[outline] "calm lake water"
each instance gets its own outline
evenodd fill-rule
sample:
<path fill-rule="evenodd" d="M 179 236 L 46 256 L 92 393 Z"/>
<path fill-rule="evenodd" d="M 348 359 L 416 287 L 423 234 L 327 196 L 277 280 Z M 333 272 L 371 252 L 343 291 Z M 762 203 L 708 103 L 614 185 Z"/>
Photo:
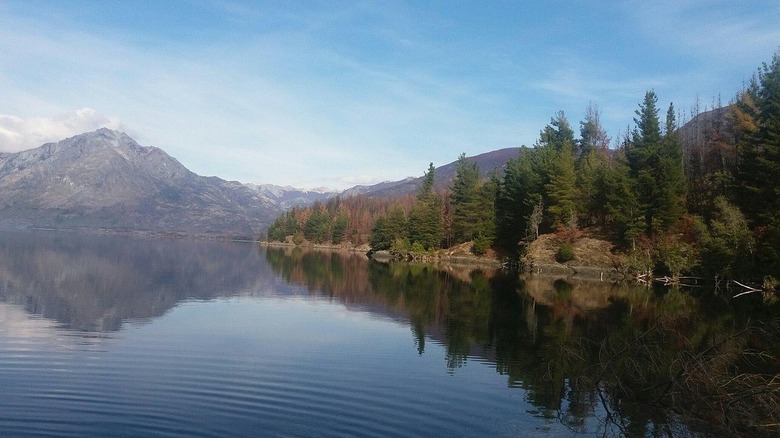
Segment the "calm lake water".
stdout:
<path fill-rule="evenodd" d="M 612 408 L 616 399 L 597 387 L 587 392 L 572 384 L 575 375 L 580 382 L 592 363 L 578 363 L 581 340 L 596 342 L 615 332 L 626 333 L 664 315 L 684 316 L 706 326 L 734 325 L 739 318 L 727 299 L 705 300 L 695 293 L 670 289 L 658 290 L 539 278 L 521 279 L 515 274 L 434 268 L 430 266 L 374 263 L 359 255 L 260 247 L 253 244 L 84 235 L 66 233 L 26 232 L 0 235 L 0 436 L 549 436 L 631 434 L 650 435 L 666 431 L 687 432 L 687 426 L 674 417 L 660 417 L 626 400 L 623 412 Z M 736 312 L 750 317 L 756 302 Z"/>

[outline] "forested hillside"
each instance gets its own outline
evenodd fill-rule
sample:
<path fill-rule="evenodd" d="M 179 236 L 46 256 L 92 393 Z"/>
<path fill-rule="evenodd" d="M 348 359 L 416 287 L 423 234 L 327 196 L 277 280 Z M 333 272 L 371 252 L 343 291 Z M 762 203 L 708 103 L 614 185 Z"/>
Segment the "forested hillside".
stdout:
<path fill-rule="evenodd" d="M 661 272 L 675 276 L 691 272 L 702 275 L 752 279 L 772 284 L 780 277 L 780 55 L 775 55 L 770 64 L 763 65 L 729 105 L 696 115 L 681 129 L 672 103 L 663 114 L 654 91 L 647 92 L 635 111 L 632 130 L 613 142 L 600 124 L 598 108 L 590 106 L 579 124 L 579 136 L 562 111 L 553 116 L 532 147 L 521 147 L 518 155 L 507 163 L 503 172 L 483 179 L 474 163 L 462 155 L 457 162 L 456 174 L 448 190 L 434 190 L 435 168 L 431 163 L 415 195 L 388 200 L 367 197 L 335 198 L 308 208 L 291 210 L 274 222 L 268 233 L 269 240 L 303 242 L 369 244 L 373 250 L 428 252 L 473 240 L 473 251 L 480 255 L 491 247 L 504 257 L 518 259 L 528 244 L 541 234 L 556 233 L 561 239 L 560 257 L 566 258 L 567 241 L 586 232 L 608 238 L 625 252 L 633 270 Z"/>

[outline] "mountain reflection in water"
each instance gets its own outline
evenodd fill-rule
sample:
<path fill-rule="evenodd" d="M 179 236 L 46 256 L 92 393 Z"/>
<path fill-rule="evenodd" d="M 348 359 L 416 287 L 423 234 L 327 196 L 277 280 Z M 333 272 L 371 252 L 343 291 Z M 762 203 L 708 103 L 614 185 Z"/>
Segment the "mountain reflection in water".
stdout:
<path fill-rule="evenodd" d="M 8 303 L 22 305 L 28 312 L 58 321 L 64 328 L 81 331 L 109 332 L 119 330 L 124 320 L 142 320 L 161 316 L 180 301 L 194 299 L 203 300 L 236 295 L 259 289 L 269 280 L 267 266 L 257 254 L 255 246 L 216 242 L 89 235 L 74 233 L 43 233 L 24 232 L 0 235 L 0 299 Z"/>
<path fill-rule="evenodd" d="M 629 287 L 600 282 L 538 277 L 520 277 L 516 273 L 415 264 L 371 262 L 361 254 L 273 247 L 261 248 L 251 244 L 50 233 L 0 234 L 0 301 L 24 308 L 27 313 L 57 322 L 51 330 L 71 330 L 83 336 L 120 331 L 126 321 L 154 320 L 182 302 L 239 296 L 308 296 L 325 298 L 342 306 L 409 325 L 418 355 L 424 355 L 431 342 L 444 348 L 447 371 L 454 373 L 471 361 L 491 367 L 506 378 L 506 386 L 523 389 L 525 399 L 536 408 L 528 414 L 561 422 L 572 432 L 588 433 L 588 419 L 598 419 L 600 434 L 652 435 L 709 432 L 710 422 L 735 421 L 714 402 L 706 402 L 712 384 L 702 376 L 719 376 L 726 368 L 765 374 L 778 369 L 777 345 L 767 345 L 766 339 L 744 330 L 749 321 L 766 321 L 774 310 L 751 298 L 735 302 L 703 288 L 691 291 Z M 733 426 L 732 433 L 772 433 L 776 428 L 749 428 L 777 412 L 770 407 Z M 0 308 L 1 330 L 23 330 L 25 324 L 50 324 L 43 321 L 22 323 L 16 310 Z M 751 369 L 737 354 L 747 347 L 768 353 L 768 359 Z M 689 394 L 668 380 L 671 371 L 693 388 Z M 712 346 L 727 362 L 717 363 L 694 359 L 712 357 Z M 685 406 L 696 401 L 698 408 Z"/>

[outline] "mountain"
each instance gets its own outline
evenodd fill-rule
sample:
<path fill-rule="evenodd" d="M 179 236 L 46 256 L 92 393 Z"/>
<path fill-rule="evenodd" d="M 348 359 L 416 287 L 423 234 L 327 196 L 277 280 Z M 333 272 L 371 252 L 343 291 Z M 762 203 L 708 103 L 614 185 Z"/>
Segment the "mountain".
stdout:
<path fill-rule="evenodd" d="M 109 231 L 128 231 L 177 234 L 191 236 L 231 238 L 256 238 L 286 208 L 297 203 L 305 204 L 328 197 L 328 193 L 308 192 L 286 187 L 247 185 L 238 182 L 196 175 L 159 148 L 141 146 L 126 134 L 104 128 L 29 150 L 12 154 L 0 154 L 0 228 L 99 229 Z"/>
<path fill-rule="evenodd" d="M 113 232 L 138 232 L 221 238 L 256 238 L 284 211 L 296 205 L 307 205 L 317 201 L 324 201 L 338 193 L 325 190 L 302 190 L 287 186 L 244 184 L 215 177 L 206 177 L 195 174 L 159 148 L 140 145 L 126 134 L 104 128 L 19 153 L 0 153 L 0 229 L 40 228 L 94 230 Z M 392 197 L 416 192 L 422 177 L 368 186 L 357 186 L 342 192 L 341 197 L 362 194 L 380 197 Z M 483 176 L 495 171 L 500 173 L 508 160 L 519 155 L 518 148 L 509 148 L 482 154 L 468 158 L 478 163 Z M 438 188 L 448 187 L 455 174 L 456 162 L 436 168 L 435 183 Z"/>
<path fill-rule="evenodd" d="M 342 197 L 346 197 L 360 195 L 374 195 L 388 192 L 397 187 L 404 187 L 410 183 L 413 185 L 418 184 L 421 178 L 417 177 L 409 177 L 398 181 L 387 181 L 372 185 L 358 185 L 345 190 L 340 194 Z"/>
<path fill-rule="evenodd" d="M 357 186 L 342 192 L 340 196 L 352 196 L 360 194 L 376 197 L 384 197 L 389 198 L 416 193 L 423 177 L 411 177 L 398 181 L 381 183 L 369 186 Z M 486 177 L 495 172 L 502 174 L 508 160 L 519 157 L 519 148 L 506 148 L 481 154 L 466 159 L 477 163 L 482 177 Z M 456 172 L 457 160 L 448 164 L 435 168 L 434 175 L 436 189 L 444 189 L 450 186 Z"/>
<path fill-rule="evenodd" d="M 683 124 L 678 130 L 678 134 L 686 154 L 691 149 L 713 140 L 720 140 L 734 143 L 732 122 L 730 116 L 733 108 L 729 105 L 702 112 L 698 114 L 690 120 Z"/>
<path fill-rule="evenodd" d="M 312 204 L 316 201 L 325 201 L 338 193 L 324 189 L 304 190 L 288 186 L 281 186 L 269 184 L 256 185 L 252 184 L 245 184 L 256 191 L 262 196 L 272 201 L 283 210 L 296 206 Z"/>

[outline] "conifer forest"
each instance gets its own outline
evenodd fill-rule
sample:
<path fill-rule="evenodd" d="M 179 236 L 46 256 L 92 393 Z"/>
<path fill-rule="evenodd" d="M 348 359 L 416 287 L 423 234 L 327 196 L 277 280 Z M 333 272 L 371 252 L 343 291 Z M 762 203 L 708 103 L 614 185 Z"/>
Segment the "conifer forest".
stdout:
<path fill-rule="evenodd" d="M 680 111 L 672 104 L 661 103 L 654 90 L 648 90 L 629 119 L 629 129 L 613 138 L 601 126 L 598 107 L 591 103 L 580 122 L 574 125 L 562 111 L 553 115 L 532 146 L 522 146 L 517 156 L 485 178 L 474 163 L 463 154 L 457 159 L 457 172 L 448 187 L 434 187 L 435 166 L 430 163 L 416 194 L 390 198 L 364 196 L 336 197 L 326 202 L 291 209 L 277 219 L 268 230 L 268 240 L 359 246 L 368 244 L 372 251 L 427 254 L 472 241 L 471 252 L 517 262 L 529 244 L 543 234 L 555 233 L 560 236 L 593 235 L 611 242 L 623 256 L 626 270 L 676 276 L 693 275 L 705 278 L 731 278 L 775 287 L 780 275 L 780 54 L 775 54 L 770 63 L 763 64 L 728 104 L 715 103 L 708 111 Z M 564 244 L 557 255 L 565 260 L 568 252 Z"/>

